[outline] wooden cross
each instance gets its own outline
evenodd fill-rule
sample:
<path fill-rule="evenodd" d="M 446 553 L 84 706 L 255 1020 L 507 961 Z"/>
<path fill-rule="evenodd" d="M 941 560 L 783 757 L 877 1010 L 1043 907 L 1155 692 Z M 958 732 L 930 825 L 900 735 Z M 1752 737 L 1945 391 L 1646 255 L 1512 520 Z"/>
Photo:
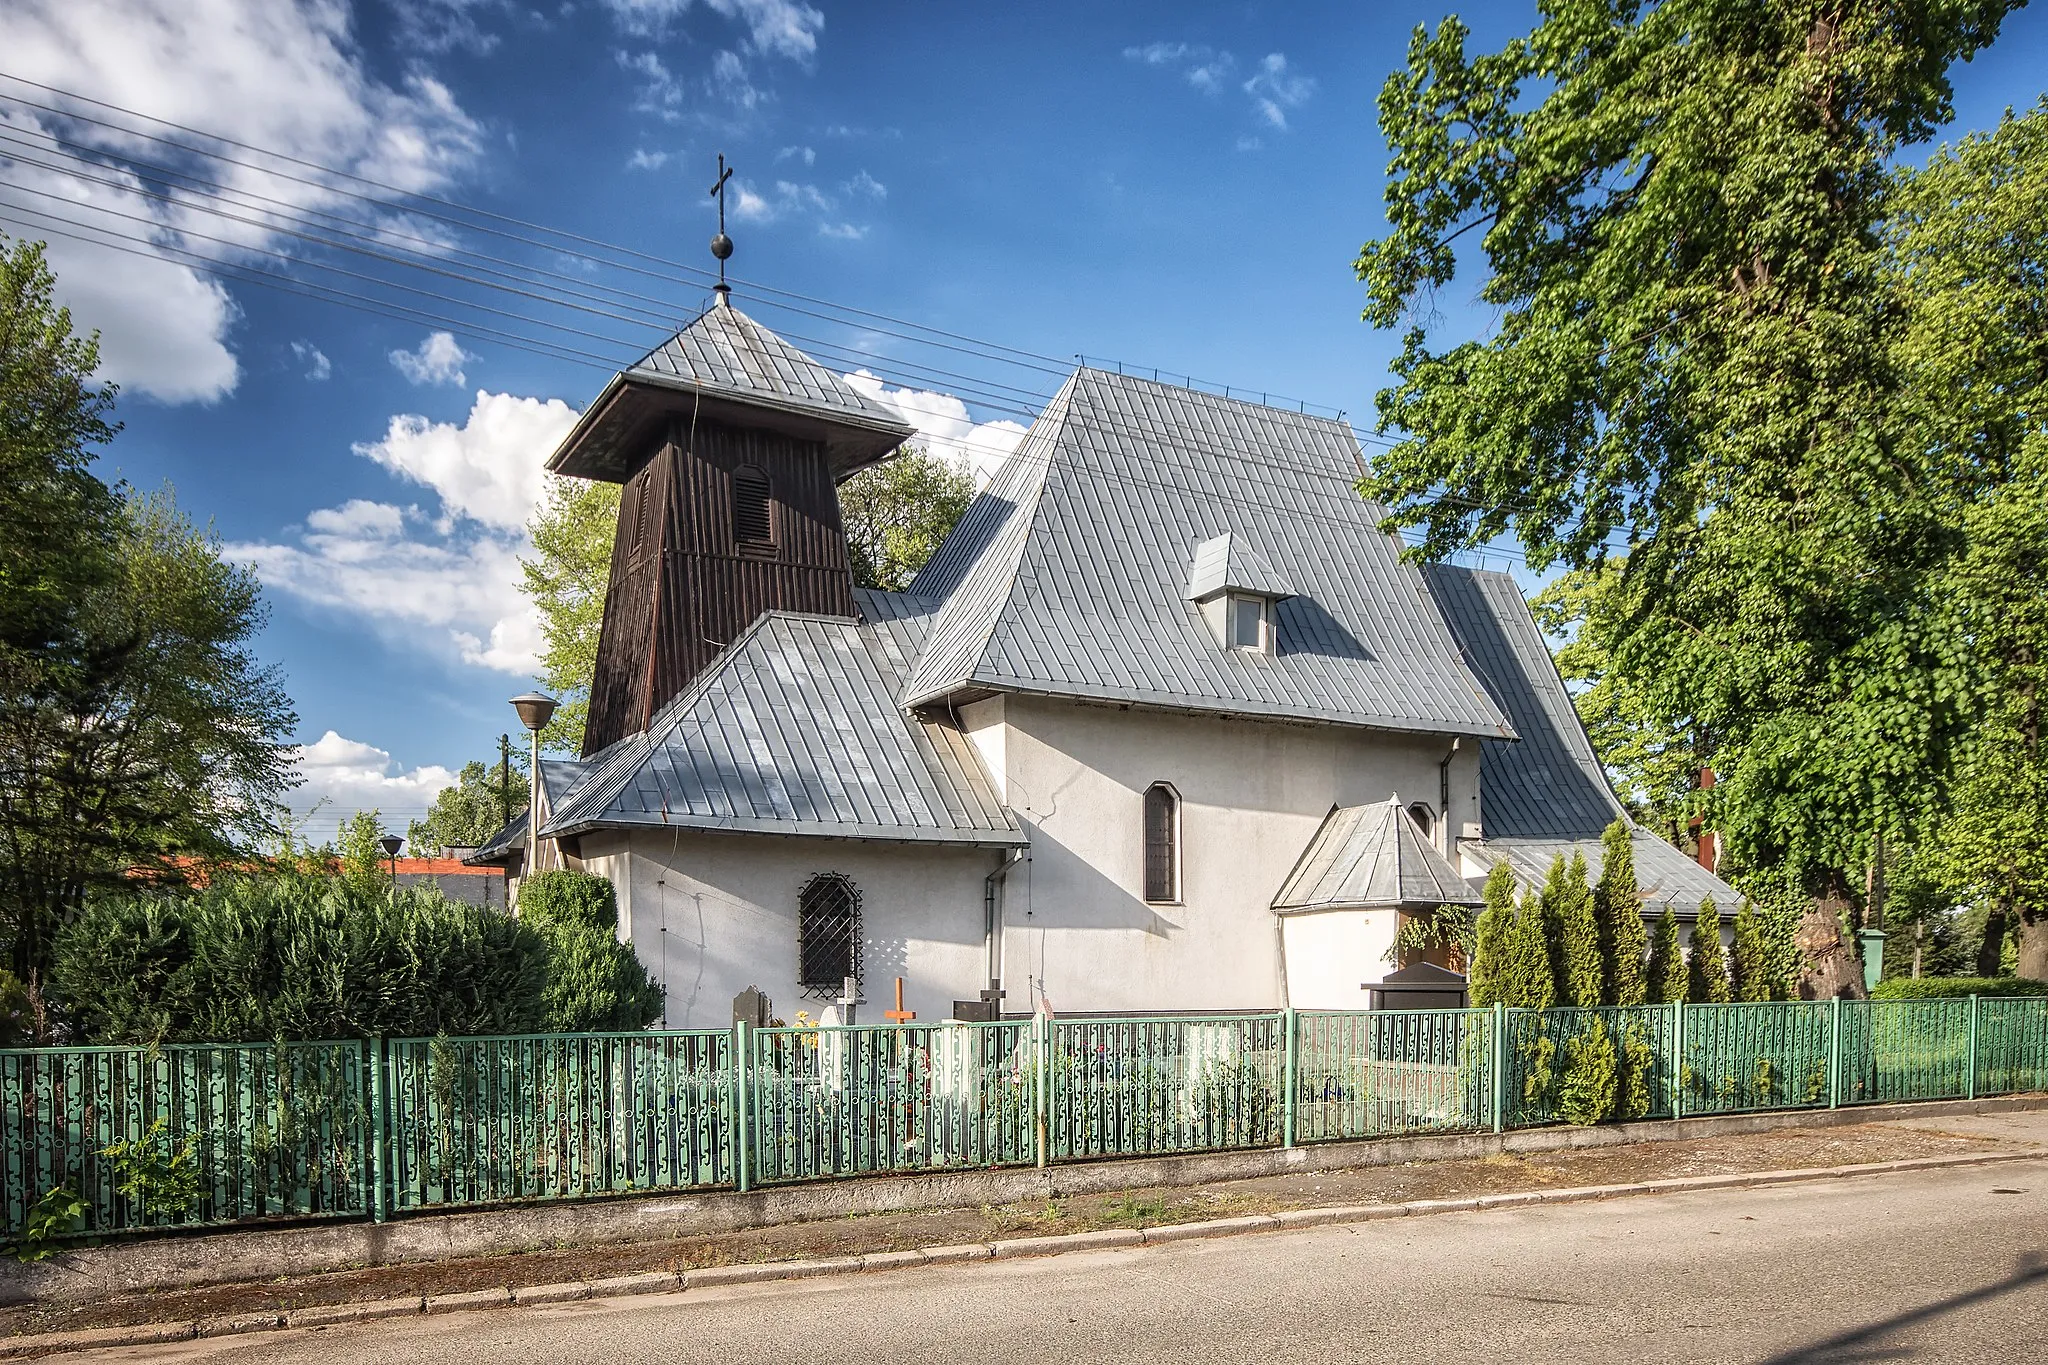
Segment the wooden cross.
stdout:
<path fill-rule="evenodd" d="M 895 980 L 895 1008 L 884 1012 L 884 1017 L 888 1020 L 901 1023 L 915 1020 L 917 1016 L 915 1011 L 908 1011 L 904 1009 L 903 993 L 904 979 L 899 976 Z"/>

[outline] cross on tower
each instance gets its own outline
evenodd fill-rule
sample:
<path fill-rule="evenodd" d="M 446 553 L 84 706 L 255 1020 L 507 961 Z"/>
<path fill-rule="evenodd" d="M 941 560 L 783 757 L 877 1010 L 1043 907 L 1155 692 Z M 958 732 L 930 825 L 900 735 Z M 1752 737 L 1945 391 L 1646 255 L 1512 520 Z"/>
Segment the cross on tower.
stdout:
<path fill-rule="evenodd" d="M 733 253 L 733 244 L 725 230 L 725 188 L 733 173 L 733 169 L 728 167 L 722 153 L 718 157 L 719 177 L 708 193 L 718 201 L 718 231 L 710 243 L 710 250 L 719 263 L 719 289 L 725 290 L 725 262 Z"/>

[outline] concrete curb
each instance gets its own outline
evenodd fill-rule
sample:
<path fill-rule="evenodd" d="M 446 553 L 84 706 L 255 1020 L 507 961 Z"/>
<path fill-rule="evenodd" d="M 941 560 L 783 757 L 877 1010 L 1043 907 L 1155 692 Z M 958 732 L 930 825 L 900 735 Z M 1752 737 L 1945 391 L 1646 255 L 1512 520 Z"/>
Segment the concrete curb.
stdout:
<path fill-rule="evenodd" d="M 828 1276 L 907 1269 L 980 1260 L 1033 1257 L 1409 1217 L 1600 1201 L 1636 1196 L 1708 1191 L 1998 1164 L 2048 1158 L 2048 1149 L 1909 1159 L 1846 1166 L 1660 1179 L 1635 1184 L 1524 1191 L 1388 1205 L 1326 1207 L 1134 1229 L 1115 1229 L 823 1259 L 724 1266 L 675 1273 L 651 1272 L 590 1281 L 325 1306 L 168 1324 L 152 1324 L 0 1339 L 0 1360 L 32 1359 L 69 1351 L 158 1344 L 264 1331 L 322 1328 L 383 1318 L 532 1306 Z"/>

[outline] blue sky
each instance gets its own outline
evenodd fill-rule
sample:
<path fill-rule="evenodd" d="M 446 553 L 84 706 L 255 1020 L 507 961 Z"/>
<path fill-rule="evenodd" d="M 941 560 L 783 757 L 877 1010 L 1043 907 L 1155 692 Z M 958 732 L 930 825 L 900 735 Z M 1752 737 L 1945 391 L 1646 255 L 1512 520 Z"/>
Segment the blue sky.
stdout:
<path fill-rule="evenodd" d="M 1350 261 L 1380 224 L 1383 161 L 1372 102 L 1416 23 L 1437 21 L 1441 3 L 949 6 L 790 0 L 590 0 L 529 6 L 498 0 L 17 0 L 0 11 L 0 72 L 302 159 L 290 165 L 0 78 L 0 219 L 38 210 L 74 219 L 50 251 L 79 324 L 102 329 L 126 427 L 103 468 L 147 487 L 165 482 L 263 576 L 273 614 L 261 646 L 297 701 L 310 801 L 329 798 L 321 820 L 374 804 L 402 828 L 464 759 L 491 754 L 527 675 L 534 638 L 515 586 L 522 524 L 551 444 L 616 365 L 702 306 L 713 210 L 706 193 L 720 151 L 737 167 L 731 217 L 738 305 L 847 370 L 862 367 L 945 449 L 992 460 L 1077 353 L 1342 409 L 1366 427 L 1395 339 L 1364 327 Z M 577 313 L 306 245 L 272 211 L 501 259 L 553 289 L 615 291 L 599 314 Z M 365 204 L 332 169 L 646 253 L 654 278 L 543 247 Z M 2048 14 L 2021 12 L 1992 52 L 1956 73 L 1960 129 L 2039 98 Z M 180 248 L 450 319 L 391 318 L 193 271 Z M 149 159 L 252 196 L 227 220 L 190 194 L 157 199 L 110 155 Z M 794 313 L 769 288 L 1029 352 L 1037 361 L 906 341 L 903 327 L 805 303 Z M 1487 49 L 1534 22 L 1532 3 L 1485 3 L 1460 10 Z M 480 334 L 483 326 L 587 353 L 538 355 Z M 228 154 L 243 167 L 135 136 L 137 129 Z"/>

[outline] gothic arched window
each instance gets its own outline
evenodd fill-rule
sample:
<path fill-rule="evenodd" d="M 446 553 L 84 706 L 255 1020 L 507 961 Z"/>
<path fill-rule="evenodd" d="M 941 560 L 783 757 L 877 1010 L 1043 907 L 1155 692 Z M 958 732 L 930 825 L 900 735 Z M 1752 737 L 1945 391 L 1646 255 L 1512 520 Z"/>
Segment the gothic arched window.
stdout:
<path fill-rule="evenodd" d="M 815 875 L 800 890 L 798 910 L 799 986 L 804 995 L 836 997 L 846 979 L 860 978 L 860 893 L 851 880 L 840 873 L 828 872 Z"/>
<path fill-rule="evenodd" d="M 1417 802 L 1408 807 L 1408 814 L 1425 838 L 1434 842 L 1434 834 L 1436 819 L 1434 810 L 1426 802 Z"/>
<path fill-rule="evenodd" d="M 1171 903 L 1180 901 L 1180 798 L 1170 784 L 1154 783 L 1144 794 L 1143 816 L 1144 838 L 1144 897 L 1150 903 Z"/>

